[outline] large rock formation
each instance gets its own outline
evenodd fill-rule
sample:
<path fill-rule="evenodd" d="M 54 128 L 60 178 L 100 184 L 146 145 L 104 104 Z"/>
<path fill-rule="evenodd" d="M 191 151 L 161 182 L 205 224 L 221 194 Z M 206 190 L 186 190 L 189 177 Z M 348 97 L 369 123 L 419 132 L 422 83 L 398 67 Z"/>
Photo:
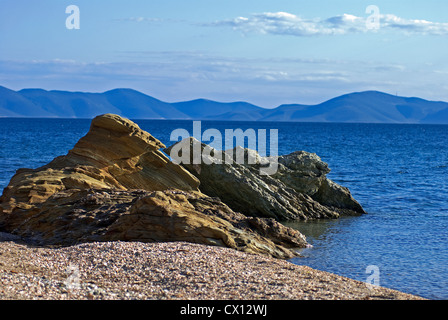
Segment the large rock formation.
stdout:
<path fill-rule="evenodd" d="M 2 221 L 6 230 L 20 236 L 35 245 L 72 245 L 84 242 L 107 241 L 131 241 L 154 242 L 180 241 L 228 247 L 247 252 L 264 254 L 283 259 L 287 259 L 297 255 L 294 249 L 307 246 L 305 237 L 297 231 L 286 227 L 274 220 L 247 217 L 233 211 L 219 200 L 194 191 L 169 190 L 152 192 L 140 190 L 93 189 L 85 190 L 71 189 L 56 193 L 30 210 L 17 210 Z"/>
<path fill-rule="evenodd" d="M 187 170 L 169 160 L 159 149 L 166 146 L 130 121 L 115 115 L 108 114 L 94 118 L 89 132 L 75 146 L 67 155 L 59 157 L 41 168 L 18 170 L 0 198 L 0 231 L 5 231 L 19 236 L 38 245 L 68 245 L 81 242 L 118 240 L 129 241 L 184 241 L 229 247 L 244 251 L 264 254 L 280 258 L 289 258 L 297 254 L 293 249 L 306 246 L 306 240 L 298 231 L 285 227 L 273 219 L 249 217 L 234 211 L 218 199 L 199 192 L 199 180 Z"/>
<path fill-rule="evenodd" d="M 338 185 L 330 180 L 326 176 L 330 171 L 327 165 L 317 155 L 301 151 L 274 158 L 260 157 L 256 151 L 236 147 L 231 153 L 213 149 L 191 137 L 183 140 L 163 150 L 174 158 L 187 160 L 181 165 L 201 181 L 201 191 L 210 196 L 218 197 L 225 203 L 234 210 L 249 216 L 267 217 L 281 220 L 330 218 L 338 218 L 341 214 L 352 215 L 357 215 L 365 213 L 362 207 L 351 195 L 348 189 Z M 269 175 L 260 174 L 260 168 L 266 167 L 274 159 L 278 164 L 275 174 Z M 193 158 L 199 149 L 204 161 L 200 164 L 194 164 Z M 244 161 L 237 161 L 238 152 L 242 152 Z M 251 156 L 252 164 L 248 161 Z M 188 156 L 182 155 L 185 151 Z"/>
<path fill-rule="evenodd" d="M 140 129 L 137 124 L 116 115 L 108 114 L 94 118 L 88 134 L 80 139 L 73 149 L 69 151 L 67 155 L 58 157 L 45 166 L 35 169 L 22 169 L 18 170 L 4 191 L 0 207 L 4 213 L 10 213 L 14 208 L 18 207 L 26 209 L 45 201 L 54 193 L 69 189 L 78 189 L 101 188 L 122 190 L 137 189 L 142 189 L 150 191 L 164 190 L 170 188 L 176 188 L 184 190 L 198 190 L 199 181 L 186 170 L 170 161 L 159 149 L 165 147 L 162 143 L 146 132 Z"/>

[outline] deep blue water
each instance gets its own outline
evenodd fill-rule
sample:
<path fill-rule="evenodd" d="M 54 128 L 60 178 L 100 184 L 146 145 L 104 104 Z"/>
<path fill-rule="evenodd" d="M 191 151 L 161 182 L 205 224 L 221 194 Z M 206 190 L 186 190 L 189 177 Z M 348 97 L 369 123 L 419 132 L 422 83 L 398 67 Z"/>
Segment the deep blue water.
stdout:
<path fill-rule="evenodd" d="M 352 124 L 234 122 L 202 121 L 203 130 L 214 127 L 224 133 L 224 129 L 279 129 L 279 155 L 299 150 L 317 153 L 333 169 L 328 177 L 348 188 L 369 214 L 363 216 L 294 224 L 314 247 L 303 251 L 303 258 L 292 259 L 293 262 L 367 282 L 370 273 L 365 273 L 368 265 L 378 266 L 380 285 L 432 299 L 448 299 L 448 126 L 436 125 Z M 66 154 L 89 129 L 90 120 L 72 119 L 0 119 L 0 188 L 5 188 L 16 169 L 24 167 L 35 168 L 47 163 L 57 156 Z M 139 125 L 167 145 L 171 145 L 170 134 L 173 129 L 184 128 L 192 132 L 192 123 L 188 121 L 173 121 L 135 120 Z"/>

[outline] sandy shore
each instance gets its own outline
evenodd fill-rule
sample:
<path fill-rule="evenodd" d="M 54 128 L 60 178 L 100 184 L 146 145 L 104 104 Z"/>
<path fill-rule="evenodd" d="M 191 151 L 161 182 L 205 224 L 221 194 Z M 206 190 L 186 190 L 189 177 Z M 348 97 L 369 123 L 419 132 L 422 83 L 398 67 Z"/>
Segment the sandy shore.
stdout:
<path fill-rule="evenodd" d="M 365 283 L 280 260 L 259 255 L 242 253 L 232 249 L 199 245 L 181 242 L 167 243 L 113 242 L 83 244 L 62 248 L 50 248 L 34 247 L 11 241 L 2 241 L 0 245 L 0 300 L 23 300 L 34 299 L 57 300 L 110 299 L 205 300 L 213 299 L 228 300 L 252 300 L 256 299 L 267 300 L 335 299 L 354 300 L 362 299 L 401 300 L 421 299 L 421 298 L 385 288 L 369 286 Z"/>

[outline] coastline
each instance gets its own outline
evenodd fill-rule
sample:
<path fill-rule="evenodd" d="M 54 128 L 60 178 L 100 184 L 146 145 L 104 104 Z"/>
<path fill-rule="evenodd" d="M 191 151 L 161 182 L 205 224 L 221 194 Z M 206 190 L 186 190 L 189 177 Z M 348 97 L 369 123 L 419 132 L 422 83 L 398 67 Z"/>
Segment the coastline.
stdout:
<path fill-rule="evenodd" d="M 62 248 L 36 247 L 15 241 L 4 237 L 0 245 L 0 277 L 2 285 L 0 292 L 0 300 L 426 300 L 420 297 L 386 288 L 367 285 L 366 283 L 307 267 L 293 264 L 287 261 L 261 255 L 241 252 L 234 249 L 181 242 L 166 242 L 152 243 L 115 241 L 87 243 Z"/>
<path fill-rule="evenodd" d="M 0 224 L 5 234 L 0 231 L 0 300 L 29 300 L 33 299 L 56 300 L 216 300 L 410 300 L 422 298 L 288 262 L 299 253 L 295 249 L 307 247 L 306 239 L 299 231 L 282 224 L 277 220 L 337 218 L 346 215 L 361 215 L 366 213 L 347 188 L 328 180 L 329 167 L 316 155 L 299 150 L 276 158 L 278 176 L 262 176 L 258 170 L 265 160 L 257 154 L 258 162 L 252 165 L 239 163 L 234 159 L 222 166 L 177 164 L 164 155 L 165 145 L 131 121 L 112 114 L 95 117 L 88 132 L 68 153 L 37 169 L 18 169 L 0 199 Z M 187 137 L 182 145 L 191 155 L 197 145 L 202 153 L 207 146 Z M 257 151 L 240 149 L 252 155 Z"/>

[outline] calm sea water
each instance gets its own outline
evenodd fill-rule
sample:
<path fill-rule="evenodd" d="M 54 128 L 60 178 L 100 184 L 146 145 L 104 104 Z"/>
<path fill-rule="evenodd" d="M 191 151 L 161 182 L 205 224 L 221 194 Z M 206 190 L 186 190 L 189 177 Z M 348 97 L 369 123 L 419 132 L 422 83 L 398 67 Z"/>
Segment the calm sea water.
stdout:
<path fill-rule="evenodd" d="M 313 247 L 302 251 L 303 258 L 295 258 L 292 262 L 367 282 L 366 267 L 373 265 L 379 269 L 379 285 L 433 299 L 448 299 L 448 126 L 426 125 L 337 124 L 226 122 L 209 121 L 201 123 L 203 130 L 214 127 L 224 133 L 224 129 L 279 129 L 279 155 L 299 150 L 317 153 L 333 169 L 328 177 L 348 188 L 369 214 L 358 217 L 350 217 L 332 220 L 292 224 L 304 234 Z M 23 167 L 36 168 L 47 163 L 57 156 L 66 154 L 89 129 L 90 120 L 72 119 L 0 119 L 0 188 L 4 188 L 17 169 Z M 171 145 L 170 134 L 173 129 L 184 128 L 192 132 L 192 121 L 161 121 L 135 120 L 139 125 L 167 145 Z"/>

